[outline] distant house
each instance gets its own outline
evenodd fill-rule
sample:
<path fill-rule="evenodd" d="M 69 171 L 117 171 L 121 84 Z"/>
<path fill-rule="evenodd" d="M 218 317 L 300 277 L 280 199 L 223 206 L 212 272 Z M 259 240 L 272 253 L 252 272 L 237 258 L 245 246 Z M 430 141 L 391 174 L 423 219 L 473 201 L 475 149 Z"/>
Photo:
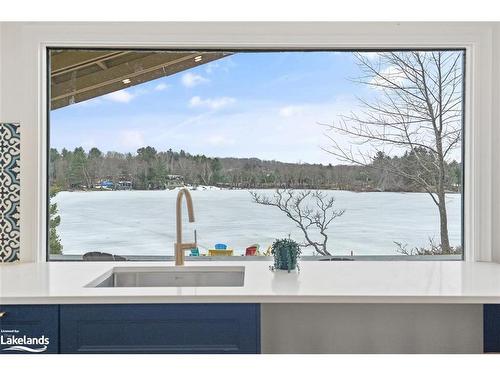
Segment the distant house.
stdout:
<path fill-rule="evenodd" d="M 184 186 L 184 177 L 181 175 L 175 175 L 171 174 L 173 175 L 167 175 L 166 178 L 166 187 L 168 188 L 172 188 L 177 187 Z"/>
<path fill-rule="evenodd" d="M 132 182 L 133 181 L 124 181 L 122 180 L 117 183 L 117 189 L 122 190 L 132 190 L 133 185 Z"/>

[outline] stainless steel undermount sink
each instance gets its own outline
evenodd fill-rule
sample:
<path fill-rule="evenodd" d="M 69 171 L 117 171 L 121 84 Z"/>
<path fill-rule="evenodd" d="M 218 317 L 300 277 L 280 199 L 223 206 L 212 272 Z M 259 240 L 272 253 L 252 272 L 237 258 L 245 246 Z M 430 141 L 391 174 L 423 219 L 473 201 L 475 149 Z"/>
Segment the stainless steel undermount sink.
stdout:
<path fill-rule="evenodd" d="M 245 266 L 207 266 L 167 267 L 155 266 L 153 267 L 115 267 L 87 285 L 86 287 L 176 287 L 240 287 L 244 285 Z"/>

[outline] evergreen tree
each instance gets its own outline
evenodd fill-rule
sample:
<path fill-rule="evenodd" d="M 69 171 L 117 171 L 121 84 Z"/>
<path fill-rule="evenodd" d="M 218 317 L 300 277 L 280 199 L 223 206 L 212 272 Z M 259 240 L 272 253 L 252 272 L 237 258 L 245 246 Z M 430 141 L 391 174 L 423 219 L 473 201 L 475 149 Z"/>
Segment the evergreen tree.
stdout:
<path fill-rule="evenodd" d="M 76 147 L 71 156 L 69 166 L 69 183 L 71 188 L 77 188 L 88 183 L 88 179 L 86 173 L 87 156 L 84 149 L 81 147 Z"/>
<path fill-rule="evenodd" d="M 60 239 L 57 233 L 57 228 L 60 224 L 61 220 L 58 214 L 58 208 L 56 203 L 49 203 L 49 254 L 62 254 L 63 247 L 60 241 Z M 50 189 L 49 196 L 49 202 L 55 197 L 58 192 L 56 189 Z"/>

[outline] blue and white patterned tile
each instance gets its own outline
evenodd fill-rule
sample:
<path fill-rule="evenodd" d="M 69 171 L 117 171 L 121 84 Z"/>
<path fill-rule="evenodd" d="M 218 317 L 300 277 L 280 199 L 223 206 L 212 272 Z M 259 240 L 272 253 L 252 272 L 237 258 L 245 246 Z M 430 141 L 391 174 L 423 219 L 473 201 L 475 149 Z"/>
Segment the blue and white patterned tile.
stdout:
<path fill-rule="evenodd" d="M 20 240 L 20 228 L 19 224 L 20 216 L 20 133 L 19 124 L 13 123 L 0 123 L 0 262 L 11 262 L 19 260 Z"/>

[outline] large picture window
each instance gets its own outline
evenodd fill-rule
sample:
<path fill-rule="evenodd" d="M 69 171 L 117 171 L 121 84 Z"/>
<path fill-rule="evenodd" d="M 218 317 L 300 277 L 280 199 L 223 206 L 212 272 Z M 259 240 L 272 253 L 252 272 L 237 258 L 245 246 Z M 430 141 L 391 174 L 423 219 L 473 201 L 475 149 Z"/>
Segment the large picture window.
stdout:
<path fill-rule="evenodd" d="M 463 174 L 464 50 L 295 51 L 68 49 L 48 49 L 49 97 L 48 191 L 47 250 L 49 260 L 115 259 L 136 260 L 161 260 L 174 255 L 175 229 L 175 201 L 179 188 L 188 187 L 194 200 L 196 223 L 184 225 L 185 237 L 196 236 L 198 246 L 187 259 L 200 259 L 205 256 L 245 260 L 268 254 L 274 239 L 291 238 L 302 245 L 302 254 L 306 257 L 356 259 L 463 259 Z"/>

